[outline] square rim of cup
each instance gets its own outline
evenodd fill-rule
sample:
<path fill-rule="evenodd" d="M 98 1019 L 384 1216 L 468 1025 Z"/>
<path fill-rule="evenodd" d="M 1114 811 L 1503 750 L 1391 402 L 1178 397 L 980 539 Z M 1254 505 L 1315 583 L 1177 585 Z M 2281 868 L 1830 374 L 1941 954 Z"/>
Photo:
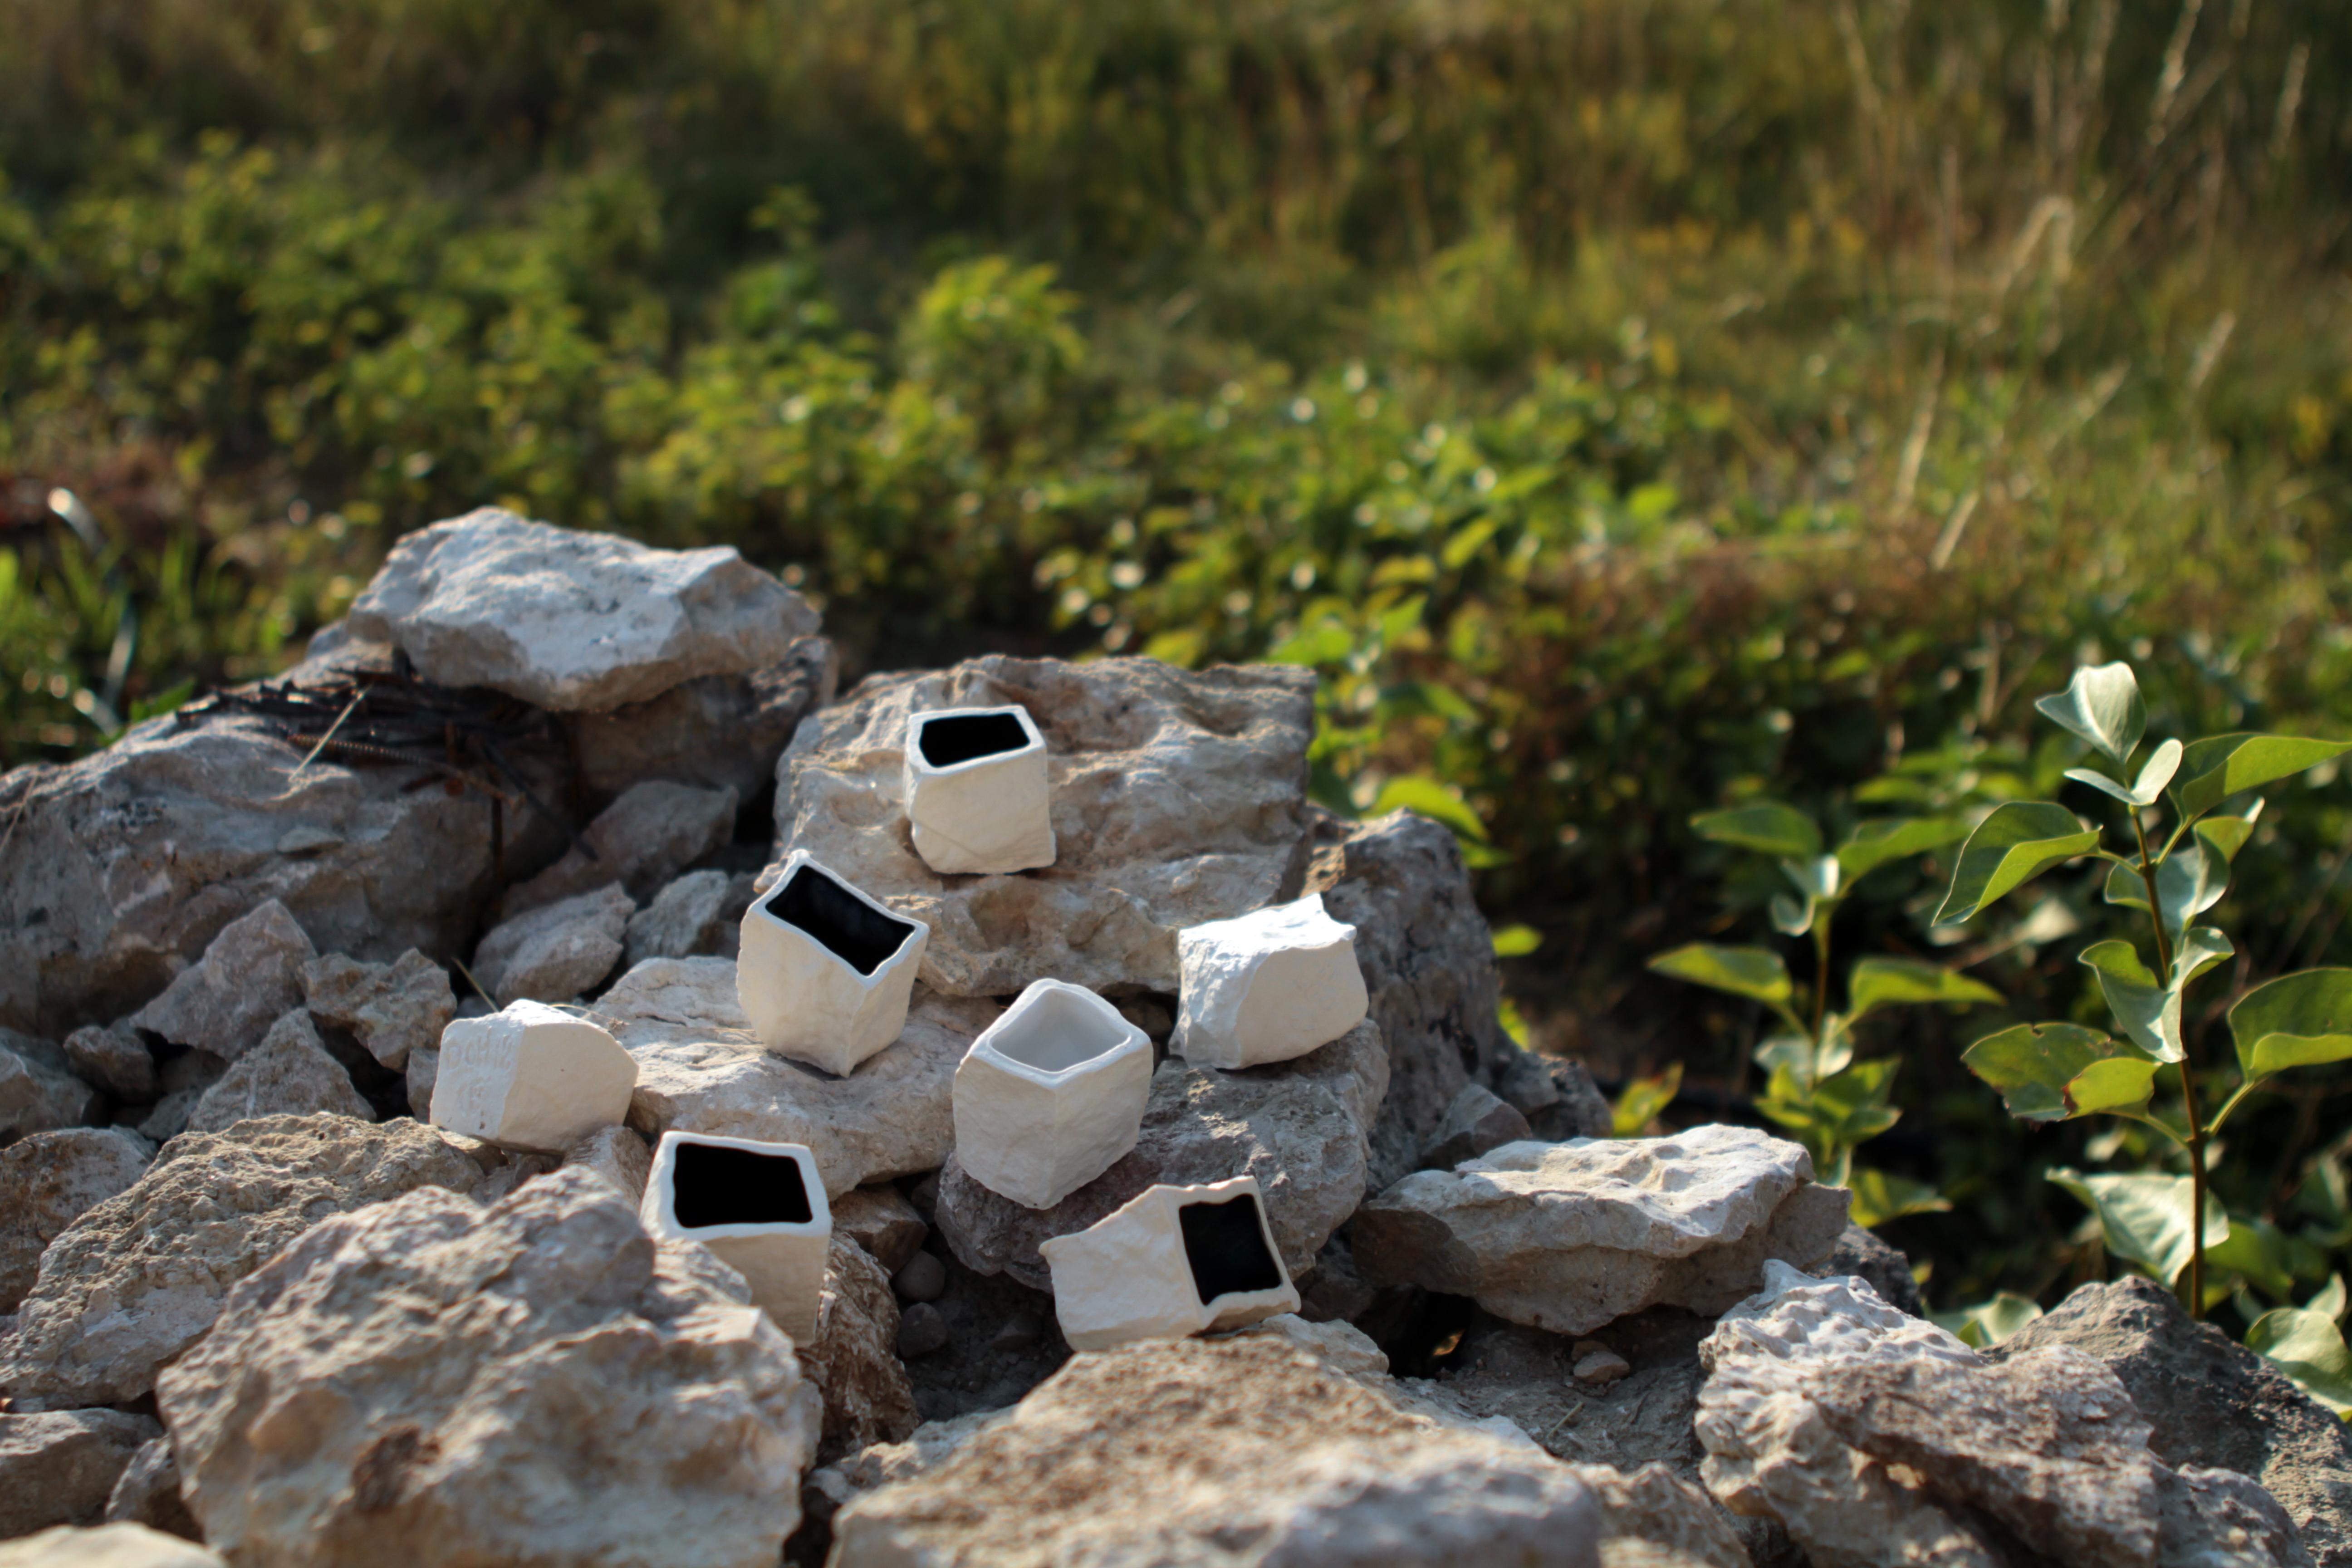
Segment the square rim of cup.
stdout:
<path fill-rule="evenodd" d="M 1149 1054 L 1153 1047 L 1149 1035 L 1118 1012 L 1108 1001 L 1088 988 L 1056 979 L 1043 978 L 1032 982 L 1004 1011 L 975 1037 L 966 1052 L 966 1059 L 982 1059 L 991 1066 L 1041 1087 L 1056 1089 L 1086 1071 L 1102 1068 L 1139 1049 Z M 1060 1069 L 1045 1069 L 1008 1054 L 998 1042 L 1010 1027 L 1066 997 L 1073 999 L 1076 1006 L 1117 1031 L 1119 1037 L 1101 1049 Z"/>
<path fill-rule="evenodd" d="M 1158 1184 L 1148 1191 L 1160 1194 L 1176 1227 L 1177 1244 L 1186 1279 L 1192 1281 L 1201 1310 L 1212 1323 L 1222 1315 L 1217 1303 L 1225 1303 L 1227 1310 L 1267 1305 L 1296 1295 L 1297 1286 L 1271 1228 L 1271 1217 L 1263 1190 L 1254 1175 L 1245 1173 L 1208 1184 Z M 1182 1231 L 1181 1210 L 1197 1203 L 1228 1203 L 1242 1196 L 1249 1197 L 1258 1223 L 1260 1238 L 1277 1273 L 1278 1285 L 1255 1291 L 1229 1291 L 1201 1300 Z"/>
<path fill-rule="evenodd" d="M 927 940 L 931 929 L 928 921 L 888 907 L 804 849 L 794 850 L 787 858 L 775 882 L 751 900 L 746 915 L 756 915 L 778 928 L 801 934 L 866 988 L 872 989 L 907 959 L 914 943 Z M 862 971 L 820 935 L 776 912 L 771 906 L 803 870 L 814 871 L 882 917 L 908 930 L 897 945 L 869 971 Z"/>
<path fill-rule="evenodd" d="M 817 1161 L 808 1145 L 672 1129 L 664 1131 L 653 1150 L 646 1191 L 653 1202 L 659 1235 L 704 1242 L 774 1236 L 799 1237 L 830 1237 L 833 1227 L 831 1209 Z M 678 1222 L 675 1210 L 675 1148 L 688 1144 L 734 1149 L 766 1156 L 791 1159 L 799 1167 L 812 1217 L 806 1221 L 743 1222 L 689 1227 Z"/>
<path fill-rule="evenodd" d="M 930 709 L 915 711 L 908 716 L 904 752 L 908 767 L 921 776 L 946 777 L 974 771 L 982 767 L 1046 752 L 1045 740 L 1027 709 L 1014 702 L 1002 705 Z M 1021 746 L 1003 751 L 992 752 L 943 765 L 931 763 L 922 752 L 921 736 L 924 727 L 935 720 L 986 717 L 999 715 L 1012 715 L 1027 738 Z"/>

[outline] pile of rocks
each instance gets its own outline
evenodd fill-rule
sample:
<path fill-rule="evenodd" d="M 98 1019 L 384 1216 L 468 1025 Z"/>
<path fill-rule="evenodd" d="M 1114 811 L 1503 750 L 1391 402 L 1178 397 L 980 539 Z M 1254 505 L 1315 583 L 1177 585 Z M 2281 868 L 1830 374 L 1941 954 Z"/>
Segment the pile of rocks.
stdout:
<path fill-rule="evenodd" d="M 831 654 L 800 596 L 725 550 L 665 552 L 483 511 L 415 534 L 287 681 L 136 728 L 107 753 L 0 780 L 0 1563 L 2352 1563 L 2352 1452 L 2340 1424 L 2150 1287 L 2093 1286 L 1997 1352 L 1977 1353 L 1917 1318 L 1902 1259 L 1858 1230 L 1797 1146 L 1741 1127 L 1620 1142 L 1582 1069 L 1521 1052 L 1500 1029 L 1491 942 L 1449 832 L 1412 815 L 1346 822 L 1306 798 L 1313 679 L 1302 670 L 984 658 L 946 671 L 875 677 L 835 703 Z M 903 1023 L 830 1069 L 777 1048 L 736 933 L 794 867 L 814 864 L 908 929 Z M 976 1142 L 958 1069 L 990 1056 L 1015 998 L 1057 985 L 1119 1057 L 1125 1122 L 1079 1164 L 1006 1162 Z M 1107 1336 L 1071 1315 L 1085 1250 L 1172 1193 L 1248 1198 L 1277 1289 L 1246 1313 L 1144 1313 Z M 1024 773 L 994 821 L 908 754 L 910 725 L 940 711 L 1004 713 Z M 679 1149 L 791 1154 L 795 1201 L 680 1214 Z M 383 691 L 451 719 L 450 760 L 289 719 L 326 704 L 355 727 Z M 807 1298 L 787 1305 L 749 1236 L 790 1230 Z M 1258 972 L 1292 1030 L 1240 1020 Z"/>

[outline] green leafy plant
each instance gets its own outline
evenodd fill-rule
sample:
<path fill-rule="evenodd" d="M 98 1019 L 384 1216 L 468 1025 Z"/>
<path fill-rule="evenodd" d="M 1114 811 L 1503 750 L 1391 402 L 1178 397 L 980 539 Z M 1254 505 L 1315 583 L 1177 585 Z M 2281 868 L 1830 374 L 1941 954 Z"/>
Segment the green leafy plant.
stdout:
<path fill-rule="evenodd" d="M 1814 819 L 1785 803 L 1762 801 L 1694 816 L 1690 825 L 1705 839 L 1771 858 L 1790 887 L 1769 900 L 1769 919 L 1781 936 L 1808 941 L 1812 960 L 1811 980 L 1801 986 L 1780 952 L 1769 948 L 1692 943 L 1653 957 L 1648 967 L 1658 973 L 1761 1004 L 1781 1026 L 1756 1047 L 1756 1060 L 1770 1076 L 1757 1109 L 1805 1143 L 1821 1180 L 1853 1188 L 1854 1218 L 1865 1226 L 1947 1205 L 1932 1187 L 1853 1163 L 1856 1147 L 1895 1125 L 1902 1112 L 1890 1102 L 1898 1060 L 1889 1058 L 1854 1061 L 1854 1027 L 1872 1015 L 1888 1007 L 1924 1005 L 1962 1006 L 2001 1000 L 1990 987 L 1946 967 L 1907 959 L 1871 955 L 1846 972 L 1844 1010 L 1832 1011 L 1833 916 L 1861 879 L 1884 867 L 1958 841 L 1968 832 L 1965 819 L 1951 816 L 1904 816 L 1865 819 L 1854 825 L 1832 851 Z"/>
<path fill-rule="evenodd" d="M 2242 1276 L 2264 1273 L 2267 1238 L 2256 1221 L 2233 1223 L 2209 1189 L 2209 1152 L 2229 1117 L 2282 1071 L 2352 1058 L 2352 969 L 2319 968 L 2285 974 L 2248 990 L 2227 1012 L 2236 1053 L 2235 1084 L 2209 1115 L 2207 1073 L 2183 1008 L 2189 987 L 2236 952 L 2221 930 L 2198 921 L 2227 893 L 2232 861 L 2255 832 L 2259 798 L 2233 816 L 2217 812 L 2226 802 L 2345 753 L 2352 742 L 2242 732 L 2143 747 L 2147 711 L 2128 664 L 2077 668 L 2066 690 L 2041 698 L 2035 707 L 2117 770 L 2074 766 L 2064 774 L 2117 803 L 2126 851 L 2107 848 L 2105 833 L 2055 802 L 2010 801 L 1987 815 L 1963 844 L 1937 923 L 1964 922 L 2051 868 L 2084 857 L 2105 862 L 2105 901 L 2145 916 L 2155 951 L 2153 968 L 2135 941 L 2112 937 L 2085 946 L 2078 960 L 2095 973 L 2116 1033 L 2067 1022 L 2018 1024 L 1976 1041 L 1962 1058 L 1969 1068 L 2000 1092 L 2012 1117 L 2046 1123 L 2105 1113 L 2148 1127 L 2184 1156 L 2188 1173 L 2049 1173 L 2095 1213 L 2110 1252 L 2175 1286 L 2185 1269 L 2191 1312 L 2205 1310 L 2207 1261 L 2217 1256 Z M 2332 1320 L 2278 1321 L 2271 1335 L 2315 1367 L 2327 1361 L 2317 1342 L 2336 1332 Z M 2152 837 L 2149 814 L 2169 805 L 2170 830 Z M 2157 1105 L 2159 1088 L 2178 1090 L 2178 1104 Z"/>

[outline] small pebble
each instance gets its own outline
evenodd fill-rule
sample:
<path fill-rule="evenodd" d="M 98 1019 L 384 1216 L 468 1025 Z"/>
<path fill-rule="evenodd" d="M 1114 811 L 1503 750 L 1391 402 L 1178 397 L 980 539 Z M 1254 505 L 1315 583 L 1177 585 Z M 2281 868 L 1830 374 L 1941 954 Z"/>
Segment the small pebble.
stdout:
<path fill-rule="evenodd" d="M 919 1250 L 892 1279 L 893 1289 L 902 1300 L 918 1303 L 936 1301 L 945 1289 L 948 1279 L 944 1264 L 935 1254 Z"/>
<path fill-rule="evenodd" d="M 991 1349 L 1008 1352 L 1025 1349 L 1036 1343 L 1043 1332 L 1043 1322 L 1034 1313 L 1021 1312 L 1007 1320 L 988 1342 Z"/>
<path fill-rule="evenodd" d="M 1632 1369 L 1629 1363 L 1622 1357 L 1604 1347 L 1594 1344 L 1589 1353 L 1580 1354 L 1573 1364 L 1573 1375 L 1580 1382 L 1597 1387 L 1612 1384 L 1628 1374 Z"/>
<path fill-rule="evenodd" d="M 944 1346 L 948 1338 L 948 1326 L 939 1311 L 928 1303 L 917 1303 L 908 1308 L 902 1315 L 897 1341 L 897 1351 L 900 1360 L 910 1360 L 934 1352 Z"/>

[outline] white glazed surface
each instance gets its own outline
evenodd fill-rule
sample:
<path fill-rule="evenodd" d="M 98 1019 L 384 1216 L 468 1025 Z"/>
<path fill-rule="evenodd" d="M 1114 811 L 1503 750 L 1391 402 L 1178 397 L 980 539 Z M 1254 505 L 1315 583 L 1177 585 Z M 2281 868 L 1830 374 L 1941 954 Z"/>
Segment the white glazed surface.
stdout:
<path fill-rule="evenodd" d="M 1153 1055 L 1150 1038 L 1094 993 L 1056 980 L 1034 982 L 1005 1013 L 974 1040 L 954 1075 L 953 1105 L 958 1162 L 980 1184 L 1028 1208 L 1048 1208 L 1100 1174 L 1135 1146 L 1150 1090 Z M 1040 1051 L 1075 1029 L 1106 1042 L 1096 1053 L 1055 1069 L 1039 1064 L 1057 1059 Z"/>
<path fill-rule="evenodd" d="M 1185 1248 L 1178 1211 L 1188 1201 L 1226 1199 L 1246 1194 L 1255 1200 L 1263 1227 L 1263 1197 L 1254 1178 L 1243 1176 L 1194 1186 L 1155 1185 L 1084 1231 L 1048 1239 L 1039 1247 L 1052 1271 L 1056 1316 L 1070 1345 L 1079 1351 L 1104 1349 L 1142 1339 L 1182 1337 L 1213 1329 L 1230 1330 L 1298 1309 L 1299 1299 L 1269 1235 L 1265 1246 L 1283 1281 L 1277 1289 L 1223 1295 L 1205 1304 L 1198 1299 Z"/>
<path fill-rule="evenodd" d="M 830 1207 L 814 1158 L 804 1145 L 673 1131 L 665 1132 L 655 1151 L 652 1168 L 640 1205 L 640 1219 L 650 1235 L 697 1241 L 742 1274 L 751 1289 L 752 1300 L 796 1343 L 813 1339 L 826 1272 L 832 1229 Z M 790 1157 L 799 1162 L 812 1216 L 803 1223 L 740 1224 L 688 1228 L 679 1224 L 675 1214 L 676 1150 L 687 1142 Z"/>
<path fill-rule="evenodd" d="M 600 1128 L 624 1121 L 636 1077 L 635 1062 L 604 1028 L 544 1004 L 525 1000 L 488 1016 L 456 1020 L 444 1028 L 429 1118 L 436 1126 L 505 1147 L 558 1153 Z"/>
<path fill-rule="evenodd" d="M 1181 1001 L 1171 1048 L 1199 1065 L 1231 1069 L 1296 1058 L 1338 1037 L 1366 1017 L 1369 997 L 1353 947 L 1355 927 L 1328 918 L 1317 893 L 1299 900 L 1187 929 L 1178 934 Z"/>
<path fill-rule="evenodd" d="M 789 858 L 775 883 L 748 908 L 740 921 L 736 987 L 743 1013 L 767 1050 L 843 1076 L 894 1043 L 904 1030 L 914 981 L 930 932 L 928 924 L 891 910 L 801 850 Z M 863 974 L 812 936 L 764 910 L 765 900 L 804 866 L 814 866 L 877 910 L 915 926 L 915 934 L 870 974 Z"/>
<path fill-rule="evenodd" d="M 926 710 L 909 715 L 905 741 L 902 787 L 914 849 L 931 870 L 943 874 L 1004 873 L 1051 866 L 1057 855 L 1051 818 L 1047 751 L 1031 716 L 1019 706 Z M 933 719 L 1005 712 L 1016 718 L 1028 739 L 1023 748 L 940 768 L 924 759 L 918 742 L 923 724 Z"/>

